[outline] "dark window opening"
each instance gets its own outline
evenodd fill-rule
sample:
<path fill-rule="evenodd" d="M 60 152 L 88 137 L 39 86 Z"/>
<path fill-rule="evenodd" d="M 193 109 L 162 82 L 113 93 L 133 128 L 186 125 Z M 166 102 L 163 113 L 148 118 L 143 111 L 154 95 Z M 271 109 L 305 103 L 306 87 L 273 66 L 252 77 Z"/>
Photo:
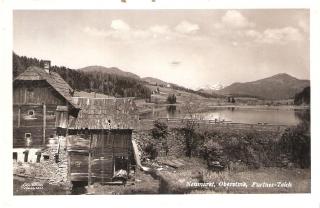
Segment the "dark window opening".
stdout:
<path fill-rule="evenodd" d="M 17 152 L 13 152 L 13 160 L 17 160 L 18 159 L 18 155 Z"/>
<path fill-rule="evenodd" d="M 128 166 L 128 159 L 122 156 L 118 156 L 120 157 L 115 157 L 115 171 L 122 170 L 120 169 L 124 170 L 127 170 Z"/>
<path fill-rule="evenodd" d="M 49 155 L 43 155 L 43 159 L 45 160 L 49 160 Z"/>
<path fill-rule="evenodd" d="M 34 116 L 35 114 L 34 110 L 28 110 L 28 115 L 30 116 Z"/>
<path fill-rule="evenodd" d="M 31 133 L 25 133 L 25 138 L 27 139 L 31 138 Z"/>
<path fill-rule="evenodd" d="M 24 156 L 24 162 L 28 162 L 28 156 L 29 152 L 30 151 L 26 150 L 23 152 Z"/>
<path fill-rule="evenodd" d="M 41 157 L 41 152 L 39 151 L 37 152 L 36 153 L 37 156 L 36 161 L 38 163 L 40 163 Z"/>

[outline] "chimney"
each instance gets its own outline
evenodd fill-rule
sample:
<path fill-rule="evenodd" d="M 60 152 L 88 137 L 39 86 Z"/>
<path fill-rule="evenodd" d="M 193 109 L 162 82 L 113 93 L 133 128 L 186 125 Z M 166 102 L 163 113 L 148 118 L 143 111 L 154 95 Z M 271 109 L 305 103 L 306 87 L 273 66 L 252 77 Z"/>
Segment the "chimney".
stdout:
<path fill-rule="evenodd" d="M 51 69 L 51 61 L 47 60 L 44 60 L 43 62 L 44 66 L 45 67 L 43 67 L 46 72 L 49 73 L 50 73 Z"/>

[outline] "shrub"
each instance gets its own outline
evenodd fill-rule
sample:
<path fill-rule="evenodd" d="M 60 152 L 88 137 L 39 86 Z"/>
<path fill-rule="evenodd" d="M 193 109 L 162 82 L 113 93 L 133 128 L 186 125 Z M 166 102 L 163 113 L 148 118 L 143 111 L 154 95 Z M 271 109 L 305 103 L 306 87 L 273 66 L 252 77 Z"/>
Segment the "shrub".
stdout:
<path fill-rule="evenodd" d="M 287 129 L 286 131 L 281 138 L 279 142 L 280 149 L 280 153 L 285 154 L 287 155 L 289 160 L 294 163 L 298 165 L 302 168 L 309 168 L 310 166 L 310 135 L 307 130 L 306 132 L 305 126 L 301 124 L 296 127 Z"/>
<path fill-rule="evenodd" d="M 152 160 L 156 158 L 158 156 L 158 152 L 155 144 L 150 142 L 151 143 L 147 143 L 144 147 L 143 149 L 146 154 L 147 154 L 147 158 L 149 159 L 153 159 Z"/>
<path fill-rule="evenodd" d="M 158 120 L 157 120 L 155 121 L 154 122 L 154 126 L 152 130 L 151 131 L 152 137 L 157 140 L 165 139 L 168 134 L 168 128 L 167 124 Z"/>

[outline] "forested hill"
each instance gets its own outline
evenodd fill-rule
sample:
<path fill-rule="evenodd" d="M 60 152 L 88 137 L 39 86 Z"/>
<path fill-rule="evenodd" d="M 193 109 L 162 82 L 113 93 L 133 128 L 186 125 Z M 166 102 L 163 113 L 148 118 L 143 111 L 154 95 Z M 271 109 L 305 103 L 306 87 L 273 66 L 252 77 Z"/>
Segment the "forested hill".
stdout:
<path fill-rule="evenodd" d="M 151 94 L 150 89 L 145 86 L 142 81 L 129 77 L 119 75 L 111 73 L 104 73 L 100 71 L 84 71 L 76 70 L 61 66 L 52 66 L 51 69 L 59 74 L 62 78 L 66 80 L 72 88 L 81 91 L 85 91 L 89 92 L 93 91 L 117 97 L 132 97 L 149 98 Z M 24 56 L 20 56 L 14 53 L 13 54 L 13 78 L 14 78 L 26 70 L 30 66 L 34 66 L 43 67 L 43 61 L 36 58 L 31 58 Z"/>

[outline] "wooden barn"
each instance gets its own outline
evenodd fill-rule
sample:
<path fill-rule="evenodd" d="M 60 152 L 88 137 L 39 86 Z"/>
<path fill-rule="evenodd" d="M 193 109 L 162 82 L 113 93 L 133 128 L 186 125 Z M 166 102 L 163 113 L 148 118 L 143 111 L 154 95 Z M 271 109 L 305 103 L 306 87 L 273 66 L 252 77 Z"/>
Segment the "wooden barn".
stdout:
<path fill-rule="evenodd" d="M 20 75 L 14 79 L 13 86 L 13 148 L 41 148 L 45 147 L 49 139 L 54 137 L 58 134 L 65 135 L 68 126 L 67 121 L 69 116 L 73 116 L 76 117 L 79 109 L 72 99 L 73 89 L 56 73 L 50 70 L 50 61 L 45 61 L 45 68 L 34 67 L 30 67 Z"/>
<path fill-rule="evenodd" d="M 74 103 L 81 108 L 77 118 L 70 117 L 69 122 L 68 135 L 68 148 L 70 164 L 70 171 L 71 181 L 83 181 L 107 183 L 111 182 L 119 178 L 126 178 L 130 171 L 133 159 L 132 146 L 132 132 L 138 122 L 138 116 L 136 113 L 136 107 L 132 98 L 73 98 Z"/>

